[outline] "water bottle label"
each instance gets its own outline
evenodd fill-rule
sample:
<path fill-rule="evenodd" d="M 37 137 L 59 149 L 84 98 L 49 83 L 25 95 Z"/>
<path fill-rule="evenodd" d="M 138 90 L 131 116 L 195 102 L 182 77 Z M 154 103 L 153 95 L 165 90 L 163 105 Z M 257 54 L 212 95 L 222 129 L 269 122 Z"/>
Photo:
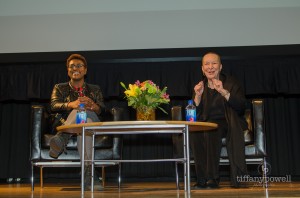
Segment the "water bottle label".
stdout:
<path fill-rule="evenodd" d="M 196 121 L 196 111 L 194 110 L 186 110 L 186 121 L 188 121 L 192 122 Z"/>
<path fill-rule="evenodd" d="M 86 123 L 87 117 L 87 116 L 86 112 L 78 112 L 76 115 L 76 124 Z"/>

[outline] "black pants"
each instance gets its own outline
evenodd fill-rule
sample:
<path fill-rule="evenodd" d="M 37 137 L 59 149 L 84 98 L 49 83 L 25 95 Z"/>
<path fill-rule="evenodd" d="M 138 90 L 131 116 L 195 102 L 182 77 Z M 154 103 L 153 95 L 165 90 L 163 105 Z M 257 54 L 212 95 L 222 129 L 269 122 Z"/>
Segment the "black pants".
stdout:
<path fill-rule="evenodd" d="M 220 155 L 222 144 L 222 137 L 226 137 L 228 126 L 226 120 L 220 120 L 216 121 L 211 121 L 218 124 L 218 128 L 216 130 L 204 132 L 194 132 L 190 133 L 190 142 L 191 148 L 193 152 L 195 164 L 197 178 L 197 182 L 202 183 L 209 179 L 219 179 L 219 165 Z"/>

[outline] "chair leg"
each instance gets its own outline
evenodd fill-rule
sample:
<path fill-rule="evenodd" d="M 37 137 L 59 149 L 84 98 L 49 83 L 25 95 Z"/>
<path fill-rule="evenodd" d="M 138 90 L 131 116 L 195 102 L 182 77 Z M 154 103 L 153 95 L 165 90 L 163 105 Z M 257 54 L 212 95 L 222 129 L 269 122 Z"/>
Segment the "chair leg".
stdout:
<path fill-rule="evenodd" d="M 34 166 L 35 165 L 31 164 L 31 190 L 34 191 Z"/>
<path fill-rule="evenodd" d="M 267 171 L 267 164 L 265 156 L 263 159 L 263 172 L 262 170 L 263 174 L 263 186 L 266 188 L 268 188 Z"/>
<path fill-rule="evenodd" d="M 43 188 L 43 166 L 41 166 L 40 169 L 40 187 Z"/>
<path fill-rule="evenodd" d="M 104 188 L 106 183 L 105 178 L 105 166 L 102 166 L 102 184 Z"/>
<path fill-rule="evenodd" d="M 178 162 L 175 162 L 175 167 L 176 181 L 176 187 L 179 191 L 180 188 L 179 185 L 179 181 L 178 168 Z"/>
<path fill-rule="evenodd" d="M 119 166 L 119 170 L 118 181 L 118 188 L 120 191 L 121 187 L 121 163 L 119 163 L 118 166 Z"/>

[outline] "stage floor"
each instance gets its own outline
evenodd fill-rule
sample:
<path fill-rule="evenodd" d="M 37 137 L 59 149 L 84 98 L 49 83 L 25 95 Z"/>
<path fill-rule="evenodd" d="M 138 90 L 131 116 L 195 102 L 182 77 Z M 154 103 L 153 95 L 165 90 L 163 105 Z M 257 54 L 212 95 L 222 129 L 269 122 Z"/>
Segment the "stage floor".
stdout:
<path fill-rule="evenodd" d="M 44 188 L 40 188 L 38 183 L 36 183 L 34 192 L 31 191 L 31 187 L 29 183 L 9 184 L 4 183 L 0 184 L 0 197 L 11 198 L 26 198 L 30 197 L 32 198 L 36 197 L 43 198 L 79 198 L 86 197 L 90 198 L 103 197 L 119 197 L 117 198 L 140 197 L 162 198 L 171 197 L 237 197 L 241 198 L 246 197 L 300 197 L 300 182 L 271 182 L 269 188 L 265 189 L 257 183 L 248 183 L 248 187 L 239 189 L 231 188 L 227 182 L 223 182 L 220 184 L 220 188 L 212 190 L 191 190 L 190 196 L 185 195 L 184 190 L 176 190 L 175 182 L 129 182 L 123 183 L 120 191 L 119 191 L 116 183 L 108 183 L 103 191 L 96 191 L 92 193 L 88 191 L 81 197 L 81 193 L 79 181 L 73 182 L 66 181 L 52 182 L 48 183 L 45 180 Z M 180 184 L 183 188 L 183 183 Z"/>

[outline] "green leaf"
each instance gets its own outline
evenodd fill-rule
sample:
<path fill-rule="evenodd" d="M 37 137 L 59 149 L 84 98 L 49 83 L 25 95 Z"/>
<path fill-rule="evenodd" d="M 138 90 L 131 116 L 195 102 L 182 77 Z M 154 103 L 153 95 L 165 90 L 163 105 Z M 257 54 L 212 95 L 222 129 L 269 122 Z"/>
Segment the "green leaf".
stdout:
<path fill-rule="evenodd" d="M 166 114 L 168 114 L 164 109 L 158 106 L 158 108 Z"/>
<path fill-rule="evenodd" d="M 133 106 L 135 102 L 134 100 L 128 100 L 128 106 Z"/>
<path fill-rule="evenodd" d="M 127 89 L 124 83 L 122 82 L 120 82 L 121 86 L 125 89 L 127 90 Z"/>

